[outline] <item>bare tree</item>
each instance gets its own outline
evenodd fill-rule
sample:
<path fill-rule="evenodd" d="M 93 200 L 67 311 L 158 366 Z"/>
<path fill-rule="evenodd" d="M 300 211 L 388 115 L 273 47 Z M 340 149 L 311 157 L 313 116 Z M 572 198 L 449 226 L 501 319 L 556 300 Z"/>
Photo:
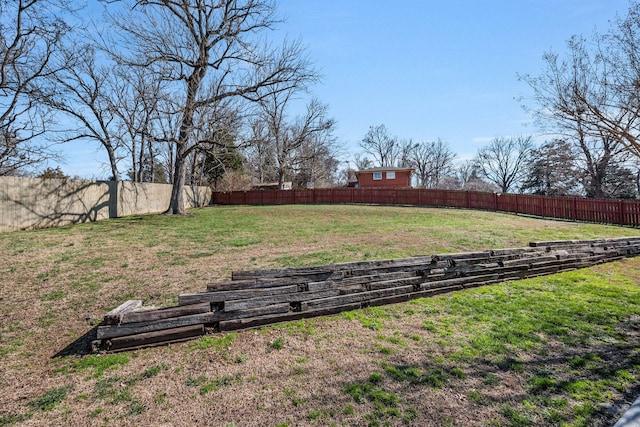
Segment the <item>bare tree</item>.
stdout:
<path fill-rule="evenodd" d="M 615 89 L 617 79 L 614 64 L 610 64 L 599 51 L 589 52 L 589 44 L 584 38 L 572 37 L 567 43 L 566 59 L 555 53 L 546 53 L 543 58 L 547 69 L 539 77 L 520 76 L 534 91 L 533 99 L 536 105 L 531 111 L 541 129 L 560 136 L 560 139 L 571 142 L 575 149 L 576 160 L 580 162 L 587 176 L 585 183 L 586 194 L 591 197 L 607 197 L 603 185 L 610 168 L 618 157 L 624 157 L 624 150 L 634 149 L 628 141 L 638 124 L 636 113 L 620 105 L 620 95 Z M 616 130 L 616 126 L 625 129 L 624 132 Z M 598 45 L 602 39 L 596 38 Z"/>
<path fill-rule="evenodd" d="M 498 188 L 496 185 L 485 181 L 479 176 L 478 166 L 474 160 L 467 160 L 460 163 L 458 163 L 454 169 L 455 178 L 459 185 L 458 188 L 467 191 L 490 192 L 497 192 Z"/>
<path fill-rule="evenodd" d="M 110 91 L 111 107 L 116 119 L 115 127 L 120 140 L 120 144 L 127 153 L 130 160 L 130 169 L 129 178 L 135 182 L 155 182 L 158 175 L 155 171 L 163 169 L 156 164 L 159 148 L 159 142 L 155 140 L 158 134 L 157 128 L 162 118 L 160 114 L 160 105 L 162 101 L 163 91 L 162 83 L 144 69 L 121 66 L 112 67 L 114 76 Z"/>
<path fill-rule="evenodd" d="M 433 141 L 427 141 L 416 144 L 411 152 L 411 164 L 416 168 L 416 172 L 419 182 L 419 186 L 427 188 L 434 188 L 438 186 L 442 178 L 453 173 L 453 162 L 456 156 L 447 144 L 440 139 Z"/>
<path fill-rule="evenodd" d="M 359 144 L 362 149 L 373 157 L 378 166 L 383 167 L 394 167 L 398 156 L 398 142 L 396 138 L 390 137 L 384 124 L 376 126 L 371 126 L 367 133 Z"/>
<path fill-rule="evenodd" d="M 357 171 L 358 170 L 364 170 L 372 168 L 374 164 L 373 163 L 369 158 L 362 156 L 358 153 L 354 155 L 354 163 Z"/>
<path fill-rule="evenodd" d="M 113 180 L 120 181 L 120 175 L 118 169 L 119 156 L 118 151 L 122 146 L 122 138 L 117 133 L 116 121 L 117 117 L 112 91 L 114 83 L 111 67 L 102 63 L 97 57 L 94 46 L 73 44 L 62 49 L 58 62 L 70 65 L 51 77 L 56 86 L 56 90 L 44 98 L 46 104 L 67 116 L 71 124 L 65 133 L 64 141 L 85 140 L 96 141 L 104 148 L 107 154 Z"/>
<path fill-rule="evenodd" d="M 203 142 L 194 138 L 194 119 L 200 111 L 229 98 L 239 97 L 251 101 L 259 101 L 275 91 L 290 90 L 315 80 L 317 76 L 306 57 L 300 43 L 285 43 L 279 48 L 270 48 L 259 35 L 273 28 L 278 21 L 275 15 L 275 5 L 268 0 L 131 0 L 124 3 L 131 5 L 130 11 L 135 17 L 120 17 L 114 21 L 121 33 L 121 46 L 131 46 L 124 60 L 128 63 L 151 68 L 165 81 L 170 83 L 168 90 L 172 90 L 174 103 L 171 113 L 180 116 L 180 128 L 172 138 L 175 145 L 172 197 L 167 213 L 185 214 L 185 205 L 183 196 L 189 156 Z"/>
<path fill-rule="evenodd" d="M 413 142 L 410 138 L 409 140 L 404 139 L 398 141 L 397 146 L 397 152 L 395 164 L 399 167 L 404 168 L 409 168 L 414 166 L 412 155 L 418 144 Z"/>
<path fill-rule="evenodd" d="M 54 156 L 51 145 L 42 138 L 53 121 L 49 110 L 39 102 L 41 96 L 49 90 L 46 78 L 60 71 L 54 65 L 53 56 L 62 45 L 71 28 L 61 17 L 62 12 L 73 12 L 70 2 L 63 0 L 0 0 L 0 175 L 14 173 L 24 167 L 36 164 Z"/>
<path fill-rule="evenodd" d="M 242 120 L 241 113 L 231 98 L 218 104 L 213 105 L 208 109 L 202 109 L 196 117 L 193 135 L 198 147 L 190 153 L 189 158 L 190 165 L 187 176 L 187 183 L 194 185 L 215 185 L 228 170 L 243 171 L 243 159 L 239 152 L 238 135 Z"/>
<path fill-rule="evenodd" d="M 277 174 L 275 160 L 275 148 L 270 142 L 268 138 L 268 128 L 266 124 L 259 116 L 255 116 L 249 123 L 249 134 L 246 151 L 247 152 L 248 162 L 251 166 L 253 174 L 259 183 L 273 182 L 277 180 Z"/>
<path fill-rule="evenodd" d="M 476 155 L 475 162 L 479 175 L 485 178 L 490 182 L 498 186 L 503 193 L 509 192 L 521 179 L 525 173 L 526 161 L 532 148 L 532 138 L 520 136 L 515 138 L 496 137 L 490 144 L 480 149 Z"/>

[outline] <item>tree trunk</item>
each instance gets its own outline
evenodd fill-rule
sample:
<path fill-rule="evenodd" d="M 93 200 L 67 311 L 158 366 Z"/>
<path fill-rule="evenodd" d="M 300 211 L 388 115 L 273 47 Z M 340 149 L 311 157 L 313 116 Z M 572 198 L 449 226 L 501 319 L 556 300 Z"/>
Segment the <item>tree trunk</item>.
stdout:
<path fill-rule="evenodd" d="M 174 179 L 170 204 L 169 208 L 166 213 L 171 214 L 178 214 L 182 215 L 186 213 L 186 207 L 184 201 L 184 191 L 186 176 L 186 170 L 189 152 L 191 151 L 188 146 L 193 130 L 193 123 L 196 107 L 196 98 L 198 90 L 207 70 L 208 62 L 208 57 L 206 54 L 201 59 L 191 75 L 187 80 L 187 95 L 183 111 L 184 113 L 180 127 L 178 141 L 176 141 L 176 153 L 174 171 Z"/>
<path fill-rule="evenodd" d="M 186 209 L 184 201 L 184 192 L 186 176 L 186 162 L 184 144 L 177 144 L 177 152 L 173 176 L 172 191 L 169 208 L 165 213 L 168 214 L 177 214 L 181 215 L 186 213 Z"/>
<path fill-rule="evenodd" d="M 104 144 L 105 147 L 107 151 L 111 169 L 112 173 L 112 180 L 115 181 L 120 181 L 119 173 L 117 167 L 117 161 L 116 157 L 115 152 L 112 145 L 110 144 Z"/>

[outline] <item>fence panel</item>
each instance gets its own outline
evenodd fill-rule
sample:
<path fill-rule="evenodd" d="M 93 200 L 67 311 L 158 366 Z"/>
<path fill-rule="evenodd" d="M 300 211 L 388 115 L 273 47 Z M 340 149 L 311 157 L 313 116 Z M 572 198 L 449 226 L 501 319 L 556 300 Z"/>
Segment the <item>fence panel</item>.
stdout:
<path fill-rule="evenodd" d="M 336 188 L 332 190 L 332 203 L 344 204 L 353 203 L 353 198 L 354 188 Z"/>
<path fill-rule="evenodd" d="M 372 191 L 372 203 L 377 204 L 392 204 L 390 205 L 396 204 L 396 193 L 395 189 L 386 189 L 382 188 L 376 189 L 375 187 Z"/>
<path fill-rule="evenodd" d="M 487 210 L 497 210 L 497 202 L 496 195 L 493 193 L 467 192 L 468 204 L 468 208 Z"/>
<path fill-rule="evenodd" d="M 266 190 L 214 193 L 214 204 L 307 204 L 316 203 L 329 204 L 358 203 L 363 204 L 406 205 L 467 208 L 528 214 L 542 217 L 636 226 L 640 226 L 640 202 L 602 199 L 585 199 L 528 195 L 483 193 L 452 190 L 426 189 L 341 188 L 332 189 L 298 190 Z"/>
<path fill-rule="evenodd" d="M 447 190 L 449 191 L 445 191 L 445 206 L 451 207 L 464 208 L 469 207 L 469 201 L 467 196 L 467 192 L 463 191 Z"/>

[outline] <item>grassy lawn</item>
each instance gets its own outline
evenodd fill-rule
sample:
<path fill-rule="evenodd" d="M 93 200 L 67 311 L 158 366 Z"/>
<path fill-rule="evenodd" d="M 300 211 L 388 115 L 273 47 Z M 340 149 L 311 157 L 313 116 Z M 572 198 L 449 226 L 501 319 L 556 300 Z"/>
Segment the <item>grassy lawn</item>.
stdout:
<path fill-rule="evenodd" d="M 419 426 L 573 426 L 612 425 L 623 401 L 635 398 L 640 380 L 640 259 L 627 260 L 584 270 L 485 287 L 402 304 L 374 308 L 225 335 L 212 335 L 187 343 L 120 354 L 80 356 L 63 351 L 93 328 L 106 312 L 128 299 L 143 299 L 145 304 L 174 305 L 179 293 L 205 290 L 208 281 L 228 279 L 232 270 L 310 265 L 495 248 L 524 246 L 530 241 L 633 236 L 640 232 L 630 228 L 551 221 L 519 216 L 461 210 L 362 206 L 277 206 L 273 207 L 214 207 L 195 210 L 187 217 L 143 216 L 51 229 L 0 234 L 0 425 L 87 425 L 356 426 L 412 425 Z"/>

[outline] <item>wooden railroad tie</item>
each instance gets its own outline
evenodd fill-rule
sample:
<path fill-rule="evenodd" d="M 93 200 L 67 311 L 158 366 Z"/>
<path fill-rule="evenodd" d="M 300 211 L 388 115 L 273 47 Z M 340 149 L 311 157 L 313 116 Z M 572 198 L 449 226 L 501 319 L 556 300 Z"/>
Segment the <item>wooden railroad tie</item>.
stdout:
<path fill-rule="evenodd" d="M 322 266 L 248 271 L 234 271 L 229 281 L 208 284 L 204 292 L 180 294 L 178 306 L 165 308 L 145 307 L 141 300 L 129 300 L 105 315 L 103 321 L 97 328 L 97 338 L 92 344 L 92 351 L 122 351 L 183 341 L 200 337 L 205 334 L 251 328 L 292 320 L 333 314 L 365 307 L 396 303 L 462 289 L 583 268 L 640 254 L 640 237 L 610 239 L 533 242 L 528 247 L 414 257 L 401 259 L 339 263 Z"/>

